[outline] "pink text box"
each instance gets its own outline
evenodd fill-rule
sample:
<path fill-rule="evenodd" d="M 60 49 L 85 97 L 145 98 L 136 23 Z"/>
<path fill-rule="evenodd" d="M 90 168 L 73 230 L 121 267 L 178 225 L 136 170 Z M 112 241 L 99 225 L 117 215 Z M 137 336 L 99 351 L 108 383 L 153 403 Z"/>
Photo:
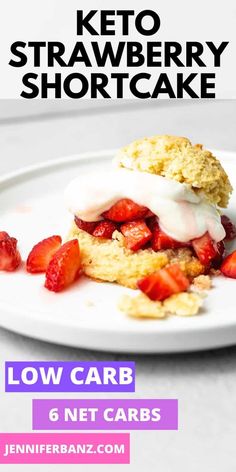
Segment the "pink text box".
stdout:
<path fill-rule="evenodd" d="M 125 433 L 41 433 L 2 433 L 0 436 L 0 463 L 3 464 L 130 464 L 130 441 L 129 434 Z"/>

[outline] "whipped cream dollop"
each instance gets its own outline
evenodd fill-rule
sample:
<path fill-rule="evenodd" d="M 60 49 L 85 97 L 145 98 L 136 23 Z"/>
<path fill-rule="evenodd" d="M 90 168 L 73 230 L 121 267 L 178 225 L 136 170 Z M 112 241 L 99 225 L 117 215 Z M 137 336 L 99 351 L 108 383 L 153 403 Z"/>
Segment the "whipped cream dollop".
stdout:
<path fill-rule="evenodd" d="M 216 207 L 205 201 L 203 197 L 194 193 L 188 185 L 154 174 L 118 168 L 112 170 L 90 174 L 82 174 L 71 182 L 65 190 L 65 200 L 68 208 L 74 215 L 87 222 L 102 220 L 101 215 L 120 199 L 128 198 L 141 205 L 145 206 L 158 216 L 161 229 L 174 239 L 183 242 L 187 242 L 202 235 L 208 231 L 214 241 L 218 242 L 225 238 L 225 231 L 221 223 L 221 219 Z"/>

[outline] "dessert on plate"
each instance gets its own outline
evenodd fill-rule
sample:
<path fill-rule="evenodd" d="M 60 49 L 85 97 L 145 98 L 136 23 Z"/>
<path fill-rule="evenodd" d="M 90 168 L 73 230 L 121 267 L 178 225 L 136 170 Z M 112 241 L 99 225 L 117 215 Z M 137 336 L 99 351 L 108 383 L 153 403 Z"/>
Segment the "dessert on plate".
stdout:
<path fill-rule="evenodd" d="M 222 261 L 225 249 L 224 242 L 226 231 L 219 210 L 227 206 L 232 189 L 228 176 L 215 156 L 200 145 L 194 145 L 186 138 L 170 136 L 155 136 L 136 141 L 120 150 L 114 160 L 112 170 L 76 178 L 68 186 L 65 193 L 66 203 L 75 218 L 67 239 L 78 239 L 81 251 L 82 270 L 87 276 L 104 281 L 115 282 L 130 288 L 139 288 L 153 301 L 162 301 L 171 296 L 188 289 L 192 281 L 202 274 L 208 274 L 212 268 L 218 269 Z"/>
<path fill-rule="evenodd" d="M 158 318 L 162 318 L 169 314 L 184 316 L 194 315 L 198 312 L 203 300 L 201 293 L 210 288 L 211 284 L 210 276 L 221 273 L 226 276 L 236 279 L 236 251 L 225 258 L 225 243 L 236 238 L 236 228 L 229 218 L 222 214 L 222 209 L 227 207 L 232 189 L 229 179 L 221 164 L 214 155 L 200 144 L 194 145 L 186 138 L 165 135 L 137 140 L 119 151 L 108 169 L 94 173 L 81 174 L 68 185 L 65 191 L 66 205 L 73 215 L 73 220 L 67 240 L 63 245 L 60 236 L 50 236 L 33 247 L 26 262 L 26 269 L 29 273 L 46 272 L 45 287 L 52 291 L 61 291 L 77 279 L 81 273 L 93 279 L 106 282 L 114 282 L 129 288 L 140 290 L 135 292 L 136 297 L 125 293 L 119 303 L 119 308 L 132 316 Z M 10 245 L 9 241 L 0 244 Z"/>

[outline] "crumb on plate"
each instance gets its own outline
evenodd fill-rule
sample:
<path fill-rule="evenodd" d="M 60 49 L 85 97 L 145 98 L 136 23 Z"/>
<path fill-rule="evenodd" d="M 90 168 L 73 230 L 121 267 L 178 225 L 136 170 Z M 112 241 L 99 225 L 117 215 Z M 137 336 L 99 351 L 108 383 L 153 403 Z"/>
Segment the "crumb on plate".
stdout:
<path fill-rule="evenodd" d="M 203 302 L 203 298 L 199 295 L 195 293 L 183 292 L 178 294 L 173 295 L 165 300 L 163 303 L 165 309 L 170 313 L 174 315 L 181 316 L 192 316 L 196 315 L 201 307 Z"/>
<path fill-rule="evenodd" d="M 86 300 L 85 303 L 86 306 L 89 307 L 94 307 L 95 303 L 91 300 Z"/>
<path fill-rule="evenodd" d="M 126 314 L 131 317 L 140 318 L 164 318 L 166 315 L 165 311 L 161 302 L 155 301 L 150 300 L 145 294 L 141 293 L 134 297 L 129 295 L 123 295 L 120 300 L 118 306 L 119 309 Z"/>
<path fill-rule="evenodd" d="M 203 297 L 195 293 L 184 292 L 184 293 L 175 294 L 168 298 L 163 302 L 150 300 L 144 293 L 140 293 L 136 296 L 126 295 L 122 296 L 118 304 L 118 308 L 129 316 L 135 318 L 150 318 L 157 319 L 164 318 L 170 314 L 180 316 L 193 316 L 197 314 L 203 302 Z"/>
<path fill-rule="evenodd" d="M 209 275 L 198 275 L 200 276 L 195 277 L 193 281 L 193 287 L 200 291 L 209 290 L 212 286 L 212 281 Z"/>

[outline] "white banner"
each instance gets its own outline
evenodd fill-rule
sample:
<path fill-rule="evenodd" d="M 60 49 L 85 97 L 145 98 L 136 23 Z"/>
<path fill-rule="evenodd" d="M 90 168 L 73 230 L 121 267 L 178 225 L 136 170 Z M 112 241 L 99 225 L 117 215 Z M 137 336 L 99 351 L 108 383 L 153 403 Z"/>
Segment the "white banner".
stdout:
<path fill-rule="evenodd" d="M 38 2 L 31 0 L 9 0 L 2 4 L 0 20 L 0 98 L 17 98 L 32 99 L 37 98 L 110 99 L 122 98 L 151 99 L 186 98 L 236 98 L 236 37 L 235 28 L 236 4 L 234 0 L 227 0 L 223 3 L 212 0 L 200 0 L 193 2 L 186 0 L 171 1 L 165 0 L 130 1 L 90 0 L 42 0 Z"/>

